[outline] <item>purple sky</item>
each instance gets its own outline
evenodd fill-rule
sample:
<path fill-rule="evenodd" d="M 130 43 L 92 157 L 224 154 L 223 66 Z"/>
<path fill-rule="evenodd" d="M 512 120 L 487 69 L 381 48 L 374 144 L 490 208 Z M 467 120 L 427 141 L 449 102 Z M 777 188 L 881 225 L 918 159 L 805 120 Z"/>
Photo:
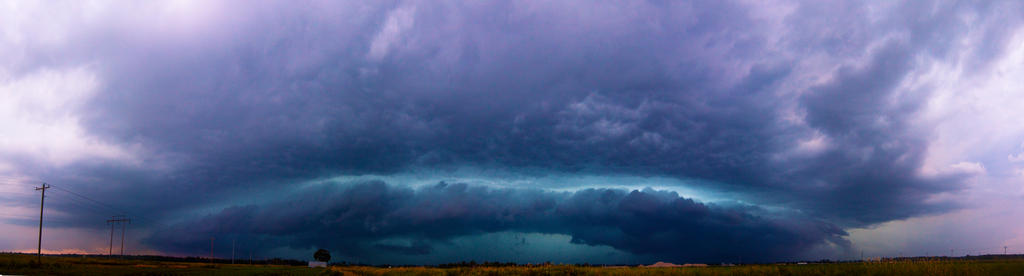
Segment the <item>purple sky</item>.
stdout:
<path fill-rule="evenodd" d="M 591 2 L 585 1 L 468 2 L 424 1 L 343 2 L 197 1 L 22 1 L 0 3 L 0 229 L 0 251 L 35 251 L 39 194 L 31 188 L 45 181 L 57 188 L 47 191 L 44 248 L 49 252 L 106 253 L 109 217 L 123 213 L 133 218 L 126 246 L 132 254 L 205 255 L 214 236 L 219 257 L 229 257 L 232 239 L 244 255 L 308 259 L 316 248 L 330 248 L 337 261 L 424 264 L 464 261 L 607 263 L 768 261 L 876 256 L 972 254 L 1024 251 L 1024 105 L 1024 6 L 1016 1 L 879 3 L 800 1 Z"/>

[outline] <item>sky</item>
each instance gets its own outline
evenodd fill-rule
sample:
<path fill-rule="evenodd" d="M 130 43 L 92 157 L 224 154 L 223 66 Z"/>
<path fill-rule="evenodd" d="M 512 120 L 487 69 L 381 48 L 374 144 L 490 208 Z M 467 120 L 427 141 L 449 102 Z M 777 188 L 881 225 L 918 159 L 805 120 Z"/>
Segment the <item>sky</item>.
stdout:
<path fill-rule="evenodd" d="M 894 256 L 959 255 L 1024 252 L 1024 66 L 1024 4 L 1015 1 L 343 1 L 1 1 L 0 6 L 0 218 L 0 251 L 35 252 L 40 193 L 32 188 L 47 182 L 42 250 L 53 253 L 108 253 L 111 215 L 128 215 L 125 247 L 129 254 L 204 256 L 230 257 L 233 243 L 237 257 L 310 259 L 318 247 L 332 251 L 332 260 L 373 264 L 430 264 L 471 261 L 633 264 L 663 261 L 680 263 L 761 262 Z"/>

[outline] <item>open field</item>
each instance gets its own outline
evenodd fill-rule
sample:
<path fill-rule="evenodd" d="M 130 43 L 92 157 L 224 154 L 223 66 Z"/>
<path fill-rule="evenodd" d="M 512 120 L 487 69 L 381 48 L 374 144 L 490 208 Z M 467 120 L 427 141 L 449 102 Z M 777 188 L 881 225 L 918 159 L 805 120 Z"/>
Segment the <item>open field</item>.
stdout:
<path fill-rule="evenodd" d="M 331 273 L 343 275 L 707 275 L 711 276 L 724 275 L 1024 275 L 1024 260 L 1012 260 L 1010 261 L 943 261 L 880 263 L 843 263 L 796 265 L 749 265 L 733 267 L 686 267 L 664 268 L 618 267 L 611 268 L 603 267 L 586 267 L 562 265 L 531 267 L 498 267 L 452 268 L 447 269 L 414 267 L 410 268 L 341 267 L 331 267 Z"/>
<path fill-rule="evenodd" d="M 591 267 L 564 265 L 504 267 L 473 267 L 451 268 L 409 267 L 387 268 L 356 266 L 337 266 L 326 269 L 320 268 L 315 269 L 298 266 L 209 264 L 204 263 L 109 259 L 93 257 L 70 257 L 44 256 L 42 266 L 33 265 L 36 256 L 19 254 L 0 254 L 0 274 L 47 275 L 1024 275 L 1024 259 L 986 260 L 948 260 L 854 263 L 839 263 L 796 265 L 781 265 L 771 264 L 730 267 L 643 268 L 635 267 Z"/>
<path fill-rule="evenodd" d="M 0 274 L 5 275 L 13 274 L 18 275 L 321 275 L 326 269 L 314 269 L 298 266 L 270 265 L 213 264 L 190 262 L 178 262 L 135 260 L 123 260 L 98 257 L 80 257 L 44 256 L 42 266 L 34 265 L 37 256 L 22 254 L 0 254 Z"/>

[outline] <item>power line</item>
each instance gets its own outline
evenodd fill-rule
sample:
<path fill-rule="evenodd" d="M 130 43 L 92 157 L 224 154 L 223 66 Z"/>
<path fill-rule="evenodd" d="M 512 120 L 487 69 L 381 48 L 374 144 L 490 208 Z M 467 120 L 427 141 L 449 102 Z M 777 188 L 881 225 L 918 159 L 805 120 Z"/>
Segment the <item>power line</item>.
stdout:
<path fill-rule="evenodd" d="M 109 211 L 107 211 L 92 204 L 92 202 L 85 201 L 76 197 L 70 196 L 62 196 L 63 199 L 67 199 L 66 203 L 67 202 L 79 206 L 92 212 L 96 214 L 104 217 L 109 215 Z M 65 195 L 70 195 L 69 193 Z"/>
<path fill-rule="evenodd" d="M 64 196 L 59 193 L 46 197 L 51 199 L 51 205 L 56 204 L 60 205 L 61 203 L 74 205 L 69 207 L 75 210 L 85 210 L 96 216 L 103 217 L 108 216 L 109 212 L 88 203 L 91 203 L 71 196 Z M 53 213 L 53 207 L 51 207 L 51 216 L 47 216 L 42 219 L 46 223 L 63 223 L 67 224 L 76 223 L 81 223 L 84 215 L 78 214 L 78 212 L 72 215 L 64 216 L 59 215 L 55 217 Z M 0 214 L 0 218 L 28 221 L 38 219 L 28 215 Z"/>
<path fill-rule="evenodd" d="M 138 214 L 133 214 L 124 210 L 108 204 L 103 203 L 98 200 L 89 197 L 69 190 L 58 186 L 52 186 L 58 189 L 69 193 L 97 204 L 117 213 L 124 214 L 130 214 L 133 218 L 142 220 L 162 227 L 171 228 L 167 225 Z"/>
<path fill-rule="evenodd" d="M 50 187 L 69 193 L 73 195 L 89 201 L 94 204 L 98 205 L 120 214 L 130 214 L 130 212 L 126 212 L 125 209 L 118 208 L 114 206 L 104 203 L 100 201 L 84 195 L 59 186 L 53 186 L 51 183 Z M 169 227 L 168 225 L 152 220 L 146 217 L 142 216 L 138 214 L 131 214 L 136 219 L 141 219 L 145 221 L 165 227 Z M 18 184 L 27 184 L 29 183 L 23 182 L 18 182 Z"/>
<path fill-rule="evenodd" d="M 53 186 L 53 188 L 64 191 L 92 202 L 116 212 L 121 213 L 127 213 L 122 210 L 110 205 L 103 203 L 99 201 L 80 194 L 60 187 L 58 186 Z"/>

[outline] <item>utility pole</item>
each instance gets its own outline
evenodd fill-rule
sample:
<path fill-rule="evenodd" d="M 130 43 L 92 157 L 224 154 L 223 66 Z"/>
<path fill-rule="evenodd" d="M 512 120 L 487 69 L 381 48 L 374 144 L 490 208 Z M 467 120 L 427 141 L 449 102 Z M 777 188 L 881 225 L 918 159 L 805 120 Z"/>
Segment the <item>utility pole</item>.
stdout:
<path fill-rule="evenodd" d="M 235 239 L 233 239 L 232 244 L 232 262 L 230 263 L 234 264 L 235 262 Z"/>
<path fill-rule="evenodd" d="M 1007 246 L 1004 246 L 1004 255 L 1008 254 L 1007 253 Z"/>
<path fill-rule="evenodd" d="M 122 222 L 122 231 L 121 250 L 121 255 L 123 259 L 124 253 L 124 246 L 126 231 L 126 225 L 131 223 L 131 221 L 129 218 L 125 218 L 123 219 L 126 221 Z M 128 223 L 123 223 L 126 222 Z"/>
<path fill-rule="evenodd" d="M 110 238 L 110 240 L 108 250 L 108 256 L 112 256 L 112 243 L 113 237 L 114 223 L 111 222 L 114 220 L 107 220 L 107 223 L 111 225 Z"/>
<path fill-rule="evenodd" d="M 41 190 L 40 218 L 39 223 L 39 229 L 37 249 L 37 262 L 41 265 L 41 243 L 42 231 L 43 215 L 43 211 L 45 195 L 45 190 L 51 187 L 47 183 L 43 183 L 41 187 L 36 187 L 35 190 Z"/>
<path fill-rule="evenodd" d="M 211 266 L 213 262 L 213 251 L 214 239 L 212 236 L 210 239 L 210 262 Z"/>
<path fill-rule="evenodd" d="M 122 257 L 125 250 L 123 250 L 124 246 L 124 233 L 126 229 L 125 223 L 131 221 L 123 215 L 118 215 L 116 216 L 112 216 L 111 220 L 107 220 L 107 223 L 111 225 L 110 243 L 108 251 L 108 255 L 112 257 L 112 245 L 114 228 L 116 224 L 120 223 L 123 227 L 122 235 L 121 252 Z"/>
<path fill-rule="evenodd" d="M 252 261 L 253 257 L 252 259 L 252 251 L 250 248 L 250 256 L 249 261 L 250 259 L 250 264 L 251 266 L 253 262 Z"/>

